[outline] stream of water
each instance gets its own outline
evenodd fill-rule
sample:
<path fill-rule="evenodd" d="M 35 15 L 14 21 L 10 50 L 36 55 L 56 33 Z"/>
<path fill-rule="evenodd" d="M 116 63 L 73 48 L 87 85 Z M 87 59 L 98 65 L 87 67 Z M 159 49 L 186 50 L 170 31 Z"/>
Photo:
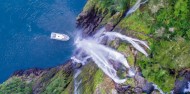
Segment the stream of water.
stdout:
<path fill-rule="evenodd" d="M 87 38 L 82 38 L 80 35 L 76 37 L 75 44 L 77 49 L 81 51 L 81 52 L 78 53 L 81 55 L 77 55 L 70 59 L 73 59 L 74 63 L 82 63 L 80 62 L 85 60 L 84 59 L 81 54 L 82 53 L 84 53 L 91 58 L 96 65 L 107 75 L 115 82 L 118 83 L 124 83 L 127 79 L 128 78 L 122 79 L 117 75 L 117 70 L 113 67 L 116 65 L 121 65 L 120 67 L 121 69 L 121 66 L 125 67 L 123 71 L 124 73 L 128 68 L 128 75 L 132 77 L 133 76 L 135 75 L 135 71 L 133 71 L 127 61 L 125 56 L 119 52 L 114 49 L 113 49 L 102 44 L 101 43 L 101 42 L 104 37 L 108 37 L 108 39 L 112 39 L 113 40 L 116 38 L 118 38 L 128 43 L 132 44 L 134 48 L 142 53 L 147 56 L 148 56 L 148 53 L 146 51 L 140 44 L 145 46 L 145 47 L 149 49 L 148 45 L 143 41 L 126 36 L 121 34 L 117 32 L 108 32 L 110 31 L 105 32 L 105 28 L 104 27 L 98 31 L 93 37 Z M 74 77 L 74 83 L 75 81 L 74 87 L 75 89 L 74 94 L 80 94 L 81 90 L 80 92 L 79 86 L 81 82 L 82 79 L 78 79 L 77 77 L 79 74 L 79 72 L 76 72 L 75 75 L 78 75 Z M 141 0 L 137 0 L 136 4 L 126 13 L 126 17 L 127 16 L 134 12 L 139 8 L 141 4 L 145 3 L 146 1 L 142 3 Z M 76 69 L 79 71 L 80 71 L 80 69 Z M 113 61 L 111 64 L 110 61 Z M 84 61 L 83 64 L 84 65 L 85 65 Z"/>

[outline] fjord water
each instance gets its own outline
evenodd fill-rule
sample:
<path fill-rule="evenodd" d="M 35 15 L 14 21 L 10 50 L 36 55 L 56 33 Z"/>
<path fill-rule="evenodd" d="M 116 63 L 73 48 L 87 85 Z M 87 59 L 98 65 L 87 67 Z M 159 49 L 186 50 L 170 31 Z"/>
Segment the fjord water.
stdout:
<path fill-rule="evenodd" d="M 86 1 L 87 0 L 5 0 L 0 2 L 0 59 L 0 83 L 6 80 L 14 71 L 23 69 L 36 68 L 44 68 L 53 67 L 57 65 L 63 64 L 67 59 L 69 59 L 72 54 L 73 48 L 74 50 L 73 43 L 73 37 L 75 26 L 75 19 L 82 9 Z M 51 32 L 57 32 L 66 34 L 70 36 L 72 39 L 66 42 L 62 42 L 49 39 Z"/>

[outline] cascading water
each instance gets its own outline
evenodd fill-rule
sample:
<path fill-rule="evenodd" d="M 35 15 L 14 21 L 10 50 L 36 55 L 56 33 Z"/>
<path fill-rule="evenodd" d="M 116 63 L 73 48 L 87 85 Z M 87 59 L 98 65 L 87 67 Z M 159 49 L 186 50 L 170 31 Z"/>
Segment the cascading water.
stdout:
<path fill-rule="evenodd" d="M 142 44 L 143 45 L 149 49 L 150 49 L 148 45 L 143 41 L 137 39 L 131 38 L 116 32 L 104 32 L 105 35 L 108 36 L 109 39 L 111 36 L 111 39 L 117 38 L 121 38 L 120 39 L 128 42 L 132 44 L 133 46 L 134 47 L 139 51 L 145 55 L 148 56 L 147 52 L 145 51 L 143 47 L 141 47 L 138 43 Z"/>
<path fill-rule="evenodd" d="M 148 56 L 148 55 L 144 49 L 144 48 L 139 45 L 138 43 L 142 44 L 143 45 L 148 48 L 149 48 L 147 44 L 143 41 L 137 39 L 131 38 L 116 32 L 104 32 L 105 30 L 105 28 L 103 28 L 98 31 L 101 32 L 96 34 L 91 38 L 86 38 L 84 39 L 78 36 L 75 42 L 76 47 L 81 50 L 80 55 L 77 55 L 77 57 L 72 57 L 73 61 L 77 62 L 78 63 L 82 63 L 83 66 L 84 64 L 85 66 L 87 59 L 91 58 L 103 72 L 111 78 L 114 82 L 119 83 L 123 83 L 126 81 L 126 77 L 125 79 L 120 79 L 117 74 L 117 70 L 113 67 L 114 65 L 110 63 L 110 59 L 118 63 L 116 64 L 120 64 L 124 66 L 125 66 L 126 69 L 128 69 L 128 74 L 129 76 L 133 76 L 136 74 L 132 70 L 127 61 L 124 55 L 115 50 L 104 45 L 100 44 L 100 40 L 101 42 L 102 38 L 107 37 L 110 39 L 119 38 L 130 43 L 139 51 Z M 88 55 L 89 56 L 87 56 L 81 60 L 77 59 L 78 58 L 82 59 L 81 58 L 81 52 L 82 52 Z M 76 79 L 75 82 L 75 90 L 77 90 L 79 85 L 77 84 L 81 82 L 81 79 L 78 83 Z M 75 91 L 75 94 L 78 94 L 79 91 Z M 73 77 L 76 78 L 77 78 L 78 74 L 77 72 L 77 76 Z"/>
<path fill-rule="evenodd" d="M 80 91 L 79 87 L 82 82 L 82 81 L 83 80 L 78 77 L 81 72 L 81 70 L 82 69 L 78 68 L 76 70 L 75 68 L 74 77 L 74 94 L 80 94 L 81 91 Z M 82 51 L 80 51 L 76 56 L 72 56 L 71 59 L 72 60 L 74 61 L 71 61 L 75 64 L 78 64 L 76 63 L 80 64 L 79 63 L 82 64 L 83 66 L 88 62 L 86 61 L 92 57 L 88 56 L 87 56 L 83 58 L 81 57 L 82 55 Z M 79 58 L 83 60 L 81 60 L 77 59 Z"/>
<path fill-rule="evenodd" d="M 83 39 L 79 41 L 78 41 L 76 45 L 77 45 L 77 48 L 82 48 L 87 54 L 91 56 L 94 62 L 95 63 L 97 64 L 99 68 L 101 68 L 104 72 L 106 74 L 111 78 L 117 83 L 121 83 L 125 82 L 125 79 L 119 79 L 119 77 L 117 77 L 117 72 L 109 62 L 109 60 L 113 59 L 114 60 L 120 62 L 125 66 L 125 67 L 130 69 L 130 66 L 129 66 L 127 61 L 125 57 L 123 57 L 125 56 L 116 51 L 103 45 L 99 44 L 95 41 L 91 39 L 85 40 L 87 39 Z M 135 75 L 131 73 L 133 72 L 130 71 L 130 74 L 133 75 Z"/>
<path fill-rule="evenodd" d="M 75 79 L 74 82 L 74 86 L 75 86 L 74 90 L 74 94 L 80 94 L 79 87 L 82 81 L 81 79 L 77 78 L 78 76 L 81 72 L 81 70 L 79 69 L 77 70 L 75 70 L 74 79 Z"/>
<path fill-rule="evenodd" d="M 136 11 L 140 6 L 140 5 L 145 3 L 149 0 L 146 0 L 142 2 L 141 1 L 143 0 L 137 0 L 137 1 L 131 9 L 130 7 L 130 9 L 126 14 L 125 16 L 127 16 Z"/>
<path fill-rule="evenodd" d="M 119 33 L 115 32 L 106 32 L 105 34 L 105 26 L 98 31 L 96 33 L 93 37 L 89 38 L 85 38 L 85 39 L 79 36 L 77 36 L 75 43 L 76 47 L 81 50 L 80 55 L 76 55 L 76 57 L 72 57 L 71 59 L 76 63 L 82 63 L 82 65 L 85 65 L 87 60 L 87 59 L 91 58 L 103 72 L 111 78 L 114 82 L 119 83 L 123 83 L 126 81 L 126 77 L 125 79 L 120 79 L 117 75 L 117 71 L 118 70 L 114 69 L 113 64 L 110 63 L 110 60 L 112 60 L 118 63 L 118 64 L 122 64 L 127 70 L 128 68 L 128 74 L 129 76 L 133 76 L 136 74 L 132 70 L 127 61 L 124 55 L 113 49 L 101 44 L 102 43 L 100 43 L 105 36 L 109 38 L 110 39 L 119 38 L 130 43 L 139 51 L 148 56 L 147 52 L 144 50 L 145 49 L 138 44 L 141 44 L 145 46 L 145 47 L 149 48 L 147 44 L 143 41 L 125 36 Z M 78 88 L 82 80 L 76 79 L 80 73 L 81 72 L 80 69 L 76 69 L 80 72 L 76 72 L 74 78 L 74 89 L 74 94 L 80 94 L 80 90 Z M 136 11 L 140 6 L 142 4 L 146 3 L 148 0 L 141 2 L 141 0 L 138 0 L 134 6 L 126 13 L 126 17 L 127 16 Z M 87 55 L 85 58 L 80 56 L 81 54 L 82 53 L 86 53 Z"/>

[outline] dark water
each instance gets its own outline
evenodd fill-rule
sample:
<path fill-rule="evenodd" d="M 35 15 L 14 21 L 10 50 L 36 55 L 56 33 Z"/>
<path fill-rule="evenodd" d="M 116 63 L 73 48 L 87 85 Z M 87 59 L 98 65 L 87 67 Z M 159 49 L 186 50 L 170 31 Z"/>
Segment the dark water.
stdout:
<path fill-rule="evenodd" d="M 73 49 L 74 49 L 73 45 L 73 41 L 75 25 L 75 19 L 82 9 L 86 1 L 87 0 L 0 0 L 0 83 L 6 80 L 14 71 L 22 69 L 34 68 L 35 67 L 40 68 L 44 68 L 51 67 L 62 64 L 68 59 L 69 59 L 72 54 Z M 51 32 L 57 32 L 64 33 L 70 36 L 71 40 L 66 42 L 62 42 L 49 39 Z"/>

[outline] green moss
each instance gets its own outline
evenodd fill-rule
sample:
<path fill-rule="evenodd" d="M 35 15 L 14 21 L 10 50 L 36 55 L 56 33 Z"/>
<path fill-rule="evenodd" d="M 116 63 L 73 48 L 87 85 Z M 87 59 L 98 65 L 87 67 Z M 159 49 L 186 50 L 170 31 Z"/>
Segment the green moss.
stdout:
<path fill-rule="evenodd" d="M 121 52 L 126 50 L 126 44 L 125 43 L 121 43 L 117 50 Z"/>
<path fill-rule="evenodd" d="M 88 0 L 87 3 L 84 8 L 83 11 L 87 11 L 91 9 L 93 7 L 98 11 L 101 13 L 112 13 L 110 14 L 118 12 L 124 13 L 127 9 L 129 5 L 130 0 Z"/>
<path fill-rule="evenodd" d="M 119 23 L 119 27 L 122 28 L 134 31 L 139 32 L 146 34 L 150 33 L 150 26 L 151 18 L 147 11 L 142 12 L 144 13 L 140 12 L 140 10 L 137 10 L 135 13 L 128 17 L 127 17 L 120 22 L 122 23 Z"/>
<path fill-rule="evenodd" d="M 8 80 L 2 84 L 0 86 L 0 94 L 32 94 L 32 83 L 28 83 L 24 81 L 22 81 L 22 79 L 15 77 L 12 78 Z"/>
<path fill-rule="evenodd" d="M 128 45 L 125 43 L 121 43 L 118 48 L 117 50 L 125 55 L 127 60 L 131 66 L 133 66 L 135 61 L 135 59 L 134 55 L 131 50 L 129 46 L 130 45 Z"/>
<path fill-rule="evenodd" d="M 94 8 L 97 0 L 88 0 L 83 9 L 83 12 L 87 12 L 93 8 Z"/>
<path fill-rule="evenodd" d="M 106 24 L 107 24 L 107 23 L 111 16 L 111 13 L 107 13 L 104 17 L 101 23 L 100 22 L 100 26 L 102 26 Z"/>
<path fill-rule="evenodd" d="M 107 94 L 106 90 L 102 89 L 101 90 L 101 94 Z"/>
<path fill-rule="evenodd" d="M 131 86 L 134 87 L 135 87 L 135 82 L 134 78 L 128 78 L 126 82 L 125 81 L 126 84 Z"/>
<path fill-rule="evenodd" d="M 101 72 L 100 68 L 99 70 L 97 70 L 94 76 L 93 80 L 94 86 L 94 91 L 98 86 L 99 84 L 103 82 L 103 78 L 104 74 L 102 70 Z"/>
<path fill-rule="evenodd" d="M 86 94 L 90 92 L 94 92 L 94 81 L 95 81 L 97 80 L 94 80 L 94 76 L 96 73 L 98 69 L 96 65 L 92 62 L 91 62 L 89 63 L 84 67 L 82 69 L 81 75 L 80 73 L 78 80 L 79 79 L 83 80 L 82 81 L 82 86 L 78 89 L 80 89 L 82 94 Z M 95 82 L 97 83 L 99 82 Z"/>
<path fill-rule="evenodd" d="M 123 15 L 121 12 L 116 12 L 108 21 L 108 22 L 114 24 L 112 25 L 116 25 L 121 19 Z"/>

